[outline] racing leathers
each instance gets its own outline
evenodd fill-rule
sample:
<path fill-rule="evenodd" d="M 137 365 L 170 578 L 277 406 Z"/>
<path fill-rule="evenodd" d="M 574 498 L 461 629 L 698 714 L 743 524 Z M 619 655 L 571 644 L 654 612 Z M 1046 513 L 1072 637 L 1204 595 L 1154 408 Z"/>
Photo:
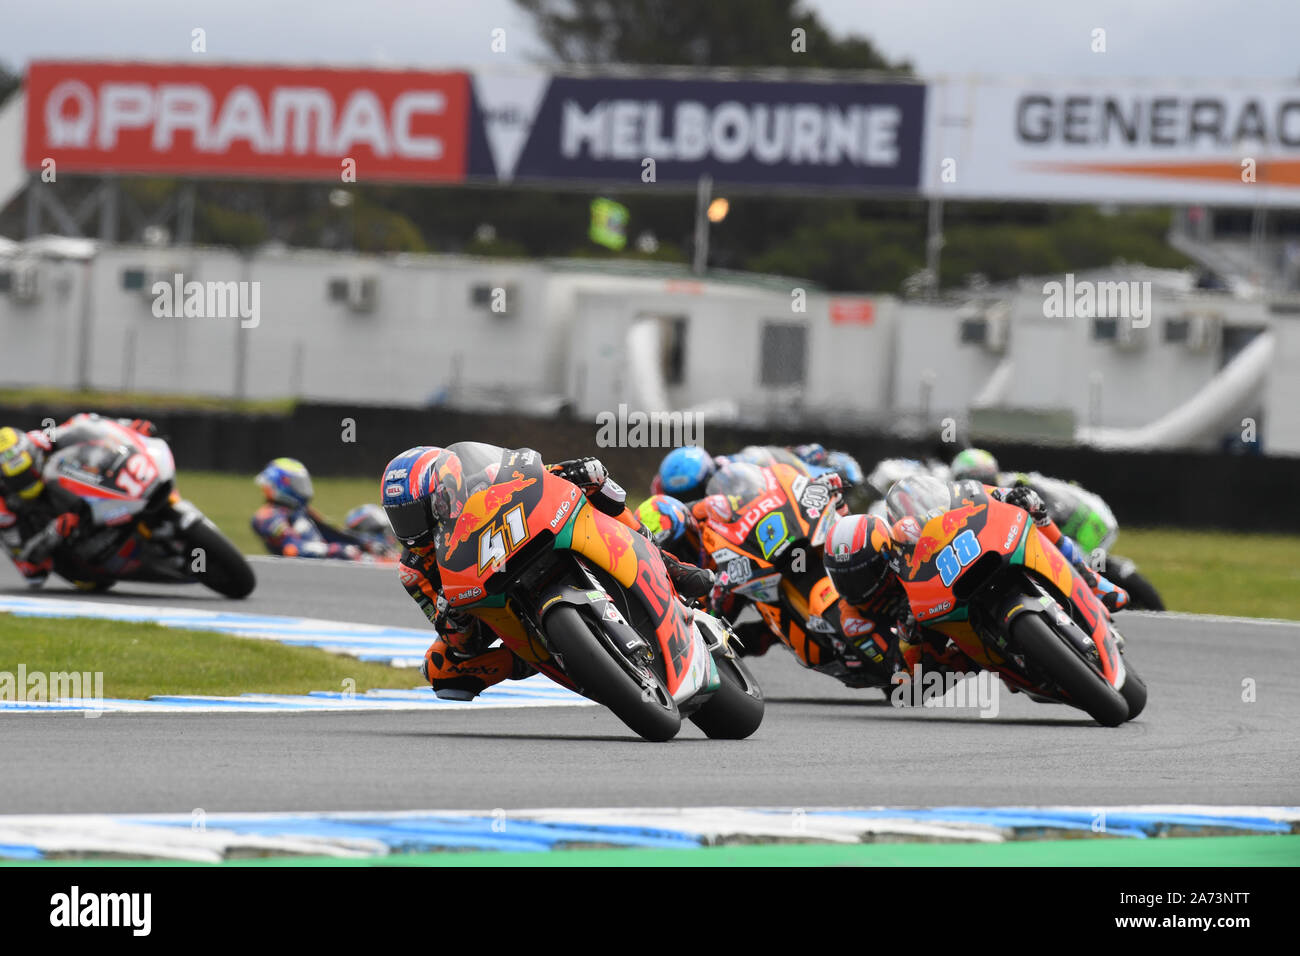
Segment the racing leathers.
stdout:
<path fill-rule="evenodd" d="M 311 507 L 293 508 L 267 501 L 255 511 L 250 521 L 253 530 L 263 542 L 269 553 L 285 557 L 326 558 L 349 560 L 366 560 L 374 549 L 367 541 L 346 531 L 332 527 Z"/>

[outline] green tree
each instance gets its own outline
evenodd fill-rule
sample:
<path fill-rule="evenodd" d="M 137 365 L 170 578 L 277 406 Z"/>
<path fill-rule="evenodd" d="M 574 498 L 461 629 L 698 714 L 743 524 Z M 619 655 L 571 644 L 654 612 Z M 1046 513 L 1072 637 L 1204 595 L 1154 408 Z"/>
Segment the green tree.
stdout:
<path fill-rule="evenodd" d="M 0 63 L 0 104 L 3 104 L 8 98 L 20 88 L 22 79 L 20 75 L 9 70 L 5 64 Z"/>
<path fill-rule="evenodd" d="M 539 36 L 561 63 L 762 67 L 797 67 L 871 70 L 911 73 L 911 64 L 905 61 L 891 63 L 868 39 L 856 36 L 835 37 L 800 0 L 514 0 L 531 17 Z M 794 30 L 802 31 L 797 44 Z"/>

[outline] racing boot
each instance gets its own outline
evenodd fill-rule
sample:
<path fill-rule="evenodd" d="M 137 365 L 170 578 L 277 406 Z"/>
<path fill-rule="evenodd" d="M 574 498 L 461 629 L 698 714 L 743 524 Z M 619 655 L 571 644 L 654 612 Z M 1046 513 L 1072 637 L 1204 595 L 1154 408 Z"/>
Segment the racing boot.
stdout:
<path fill-rule="evenodd" d="M 668 552 L 660 551 L 668 574 L 677 592 L 681 597 L 689 599 L 701 598 L 709 594 L 713 588 L 715 581 L 714 573 L 707 569 L 684 563 Z"/>
<path fill-rule="evenodd" d="M 477 623 L 469 616 L 454 609 L 447 609 L 439 618 L 440 635 L 426 651 L 420 670 L 440 699 L 469 701 L 489 687 L 508 679 L 519 680 L 536 673 L 532 666 L 516 656 L 506 647 L 484 649 L 485 643 L 477 632 Z"/>
<path fill-rule="evenodd" d="M 1070 538 L 1063 535 L 1057 543 L 1058 549 L 1073 565 L 1101 603 L 1112 613 L 1119 611 L 1129 604 L 1129 596 L 1126 590 L 1114 584 L 1090 567 L 1081 550 Z"/>

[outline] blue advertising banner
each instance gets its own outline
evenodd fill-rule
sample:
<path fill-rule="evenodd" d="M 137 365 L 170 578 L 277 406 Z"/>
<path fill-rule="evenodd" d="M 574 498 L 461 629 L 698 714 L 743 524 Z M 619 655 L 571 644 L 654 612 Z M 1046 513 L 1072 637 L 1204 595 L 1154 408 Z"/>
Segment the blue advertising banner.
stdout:
<path fill-rule="evenodd" d="M 923 84 L 801 82 L 478 75 L 474 75 L 469 178 L 499 181 L 577 181 L 634 185 L 649 182 L 689 184 L 707 172 L 719 185 L 799 189 L 917 191 L 919 184 L 926 93 Z"/>

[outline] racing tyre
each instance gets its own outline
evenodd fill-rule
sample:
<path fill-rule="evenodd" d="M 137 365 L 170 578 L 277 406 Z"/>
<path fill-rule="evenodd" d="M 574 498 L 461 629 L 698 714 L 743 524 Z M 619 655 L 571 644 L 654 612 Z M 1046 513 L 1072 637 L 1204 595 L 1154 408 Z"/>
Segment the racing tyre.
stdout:
<path fill-rule="evenodd" d="M 1147 689 L 1145 683 L 1133 668 L 1125 661 L 1126 678 L 1124 684 L 1120 689 L 1120 693 L 1129 707 L 1128 720 L 1136 718 L 1144 709 L 1147 701 Z"/>
<path fill-rule="evenodd" d="M 204 570 L 193 574 L 198 581 L 218 593 L 231 598 L 245 598 L 252 592 L 256 584 L 254 572 L 242 554 L 208 519 L 202 518 L 191 524 L 184 532 L 188 555 L 192 555 L 195 548 L 202 549 L 204 554 Z"/>
<path fill-rule="evenodd" d="M 1066 694 L 1073 705 L 1083 710 L 1104 726 L 1117 726 L 1129 719 L 1130 707 L 1125 698 L 1096 671 L 1037 613 L 1024 613 L 1012 622 L 1011 633 L 1019 650 Z"/>
<path fill-rule="evenodd" d="M 718 671 L 721 685 L 709 700 L 697 711 L 688 718 L 711 739 L 744 739 L 756 731 L 763 720 L 765 705 L 761 689 L 741 660 L 727 656 L 726 652 L 720 647 L 713 652 L 713 659 Z"/>
<path fill-rule="evenodd" d="M 660 742 L 672 739 L 680 729 L 681 717 L 676 704 L 652 668 L 636 664 L 621 653 L 601 635 L 597 635 L 585 617 L 573 606 L 560 605 L 548 614 L 543 625 L 551 648 L 560 657 L 564 670 L 584 695 L 608 708 L 627 726 L 646 740 Z"/>
<path fill-rule="evenodd" d="M 1113 556 L 1108 556 L 1103 574 L 1114 583 L 1124 588 L 1130 596 L 1129 608 L 1136 610 L 1165 611 L 1166 607 L 1158 591 L 1137 569 L 1135 563 L 1129 559 Z"/>

